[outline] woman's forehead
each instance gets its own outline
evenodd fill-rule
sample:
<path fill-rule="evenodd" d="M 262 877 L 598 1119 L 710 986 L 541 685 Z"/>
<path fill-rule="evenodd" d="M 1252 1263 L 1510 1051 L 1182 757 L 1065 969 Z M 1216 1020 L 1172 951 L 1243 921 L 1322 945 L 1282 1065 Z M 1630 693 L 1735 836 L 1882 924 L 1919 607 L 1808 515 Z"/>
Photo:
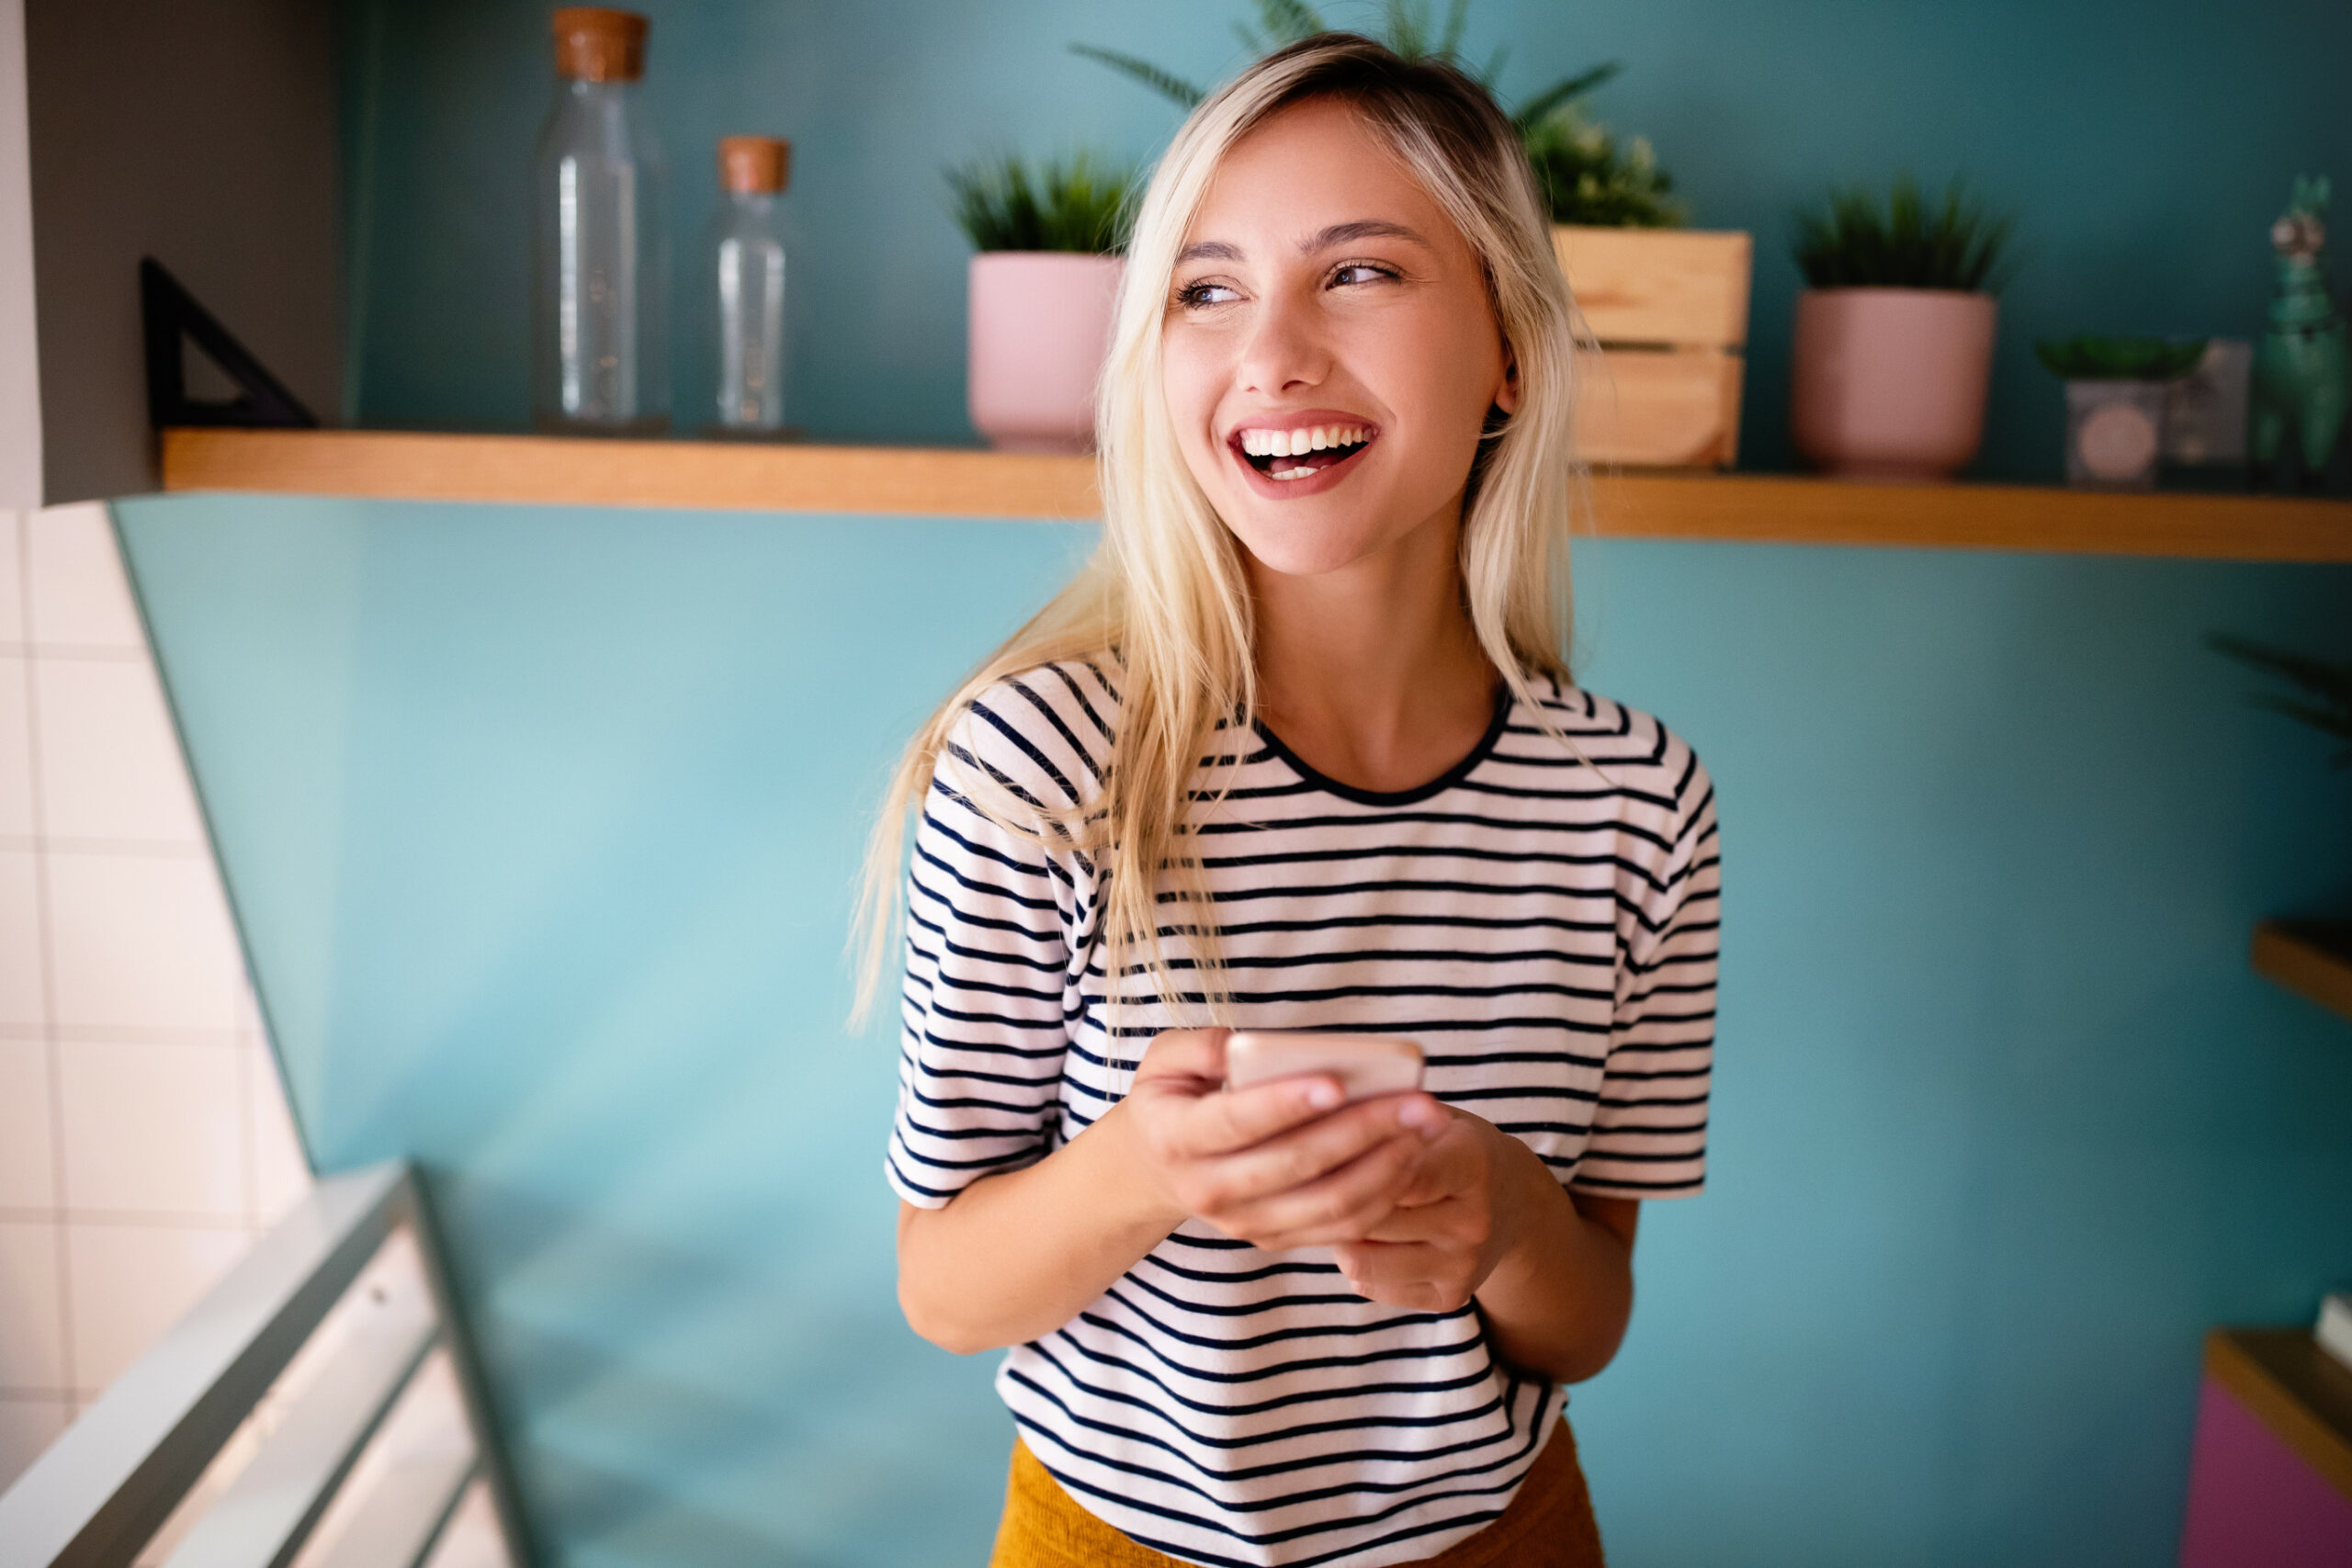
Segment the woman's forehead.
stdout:
<path fill-rule="evenodd" d="M 1343 100 L 1326 96 L 1281 108 L 1236 141 L 1222 158 L 1187 232 L 1185 253 L 1247 251 L 1278 239 L 1282 248 L 1309 249 L 1372 238 L 1397 238 L 1442 248 L 1453 227 L 1418 178 L 1361 112 Z"/>

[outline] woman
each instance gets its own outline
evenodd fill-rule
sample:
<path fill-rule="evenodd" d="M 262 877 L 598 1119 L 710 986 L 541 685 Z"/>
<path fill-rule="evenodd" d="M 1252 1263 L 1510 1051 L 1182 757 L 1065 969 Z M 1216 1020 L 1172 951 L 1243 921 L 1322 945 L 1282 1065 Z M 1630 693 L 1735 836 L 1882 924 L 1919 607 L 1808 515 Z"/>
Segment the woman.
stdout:
<path fill-rule="evenodd" d="M 1021 1429 L 997 1563 L 1598 1563 L 1600 1553 L 1558 1389 L 1606 1365 L 1625 1330 L 1639 1201 L 1700 1190 L 1712 1037 L 1717 892 L 1713 796 L 1694 754 L 1653 719 L 1572 686 L 1565 663 L 1572 308 L 1509 121 L 1467 77 L 1347 35 L 1322 35 L 1261 61 L 1192 115 L 1149 184 L 1132 242 L 1099 414 L 1106 537 L 1091 568 L 970 678 L 913 743 L 871 851 L 872 930 L 887 919 L 906 810 L 920 814 L 908 904 L 901 1098 L 888 1167 L 900 1206 L 900 1302 L 917 1332 L 958 1353 L 1010 1347 L 998 1384 Z M 1227 1027 L 1378 1031 L 1424 1044 L 1427 1090 L 1346 1103 L 1327 1077 L 1224 1089 Z"/>

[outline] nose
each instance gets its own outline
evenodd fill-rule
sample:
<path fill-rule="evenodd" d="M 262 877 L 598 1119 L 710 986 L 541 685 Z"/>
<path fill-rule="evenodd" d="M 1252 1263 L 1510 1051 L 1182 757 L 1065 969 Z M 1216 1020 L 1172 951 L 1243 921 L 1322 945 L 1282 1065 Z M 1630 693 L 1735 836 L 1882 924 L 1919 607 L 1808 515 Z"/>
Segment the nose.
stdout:
<path fill-rule="evenodd" d="M 1330 366 L 1330 355 L 1312 294 L 1304 298 L 1291 289 L 1277 289 L 1261 299 L 1252 315 L 1249 332 L 1241 348 L 1236 372 L 1241 389 L 1264 395 L 1278 395 L 1317 386 L 1326 377 Z"/>

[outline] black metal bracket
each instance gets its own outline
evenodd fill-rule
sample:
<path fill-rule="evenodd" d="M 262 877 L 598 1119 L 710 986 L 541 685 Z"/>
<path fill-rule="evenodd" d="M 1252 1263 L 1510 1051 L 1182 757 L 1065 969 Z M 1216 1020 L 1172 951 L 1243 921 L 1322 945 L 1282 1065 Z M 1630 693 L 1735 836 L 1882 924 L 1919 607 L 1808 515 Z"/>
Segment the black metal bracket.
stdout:
<path fill-rule="evenodd" d="M 168 271 L 150 256 L 140 262 L 141 294 L 150 423 L 158 429 L 175 426 L 243 428 L 316 428 L 320 421 L 246 349 Z M 238 397 L 225 401 L 190 398 L 186 384 L 185 344 L 191 343 L 240 389 Z"/>

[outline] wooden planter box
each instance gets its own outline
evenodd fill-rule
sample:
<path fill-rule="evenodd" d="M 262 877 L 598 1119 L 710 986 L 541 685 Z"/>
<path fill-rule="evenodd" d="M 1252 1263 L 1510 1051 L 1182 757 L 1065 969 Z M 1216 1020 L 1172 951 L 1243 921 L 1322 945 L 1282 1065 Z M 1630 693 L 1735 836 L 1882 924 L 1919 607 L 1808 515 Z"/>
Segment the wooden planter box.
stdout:
<path fill-rule="evenodd" d="M 1752 237 L 1745 232 L 1561 226 L 1554 228 L 1555 249 L 1589 329 L 1603 352 L 1584 361 L 1577 429 L 1580 454 L 1595 466 L 1729 467 L 1736 459 L 1752 262 Z"/>

